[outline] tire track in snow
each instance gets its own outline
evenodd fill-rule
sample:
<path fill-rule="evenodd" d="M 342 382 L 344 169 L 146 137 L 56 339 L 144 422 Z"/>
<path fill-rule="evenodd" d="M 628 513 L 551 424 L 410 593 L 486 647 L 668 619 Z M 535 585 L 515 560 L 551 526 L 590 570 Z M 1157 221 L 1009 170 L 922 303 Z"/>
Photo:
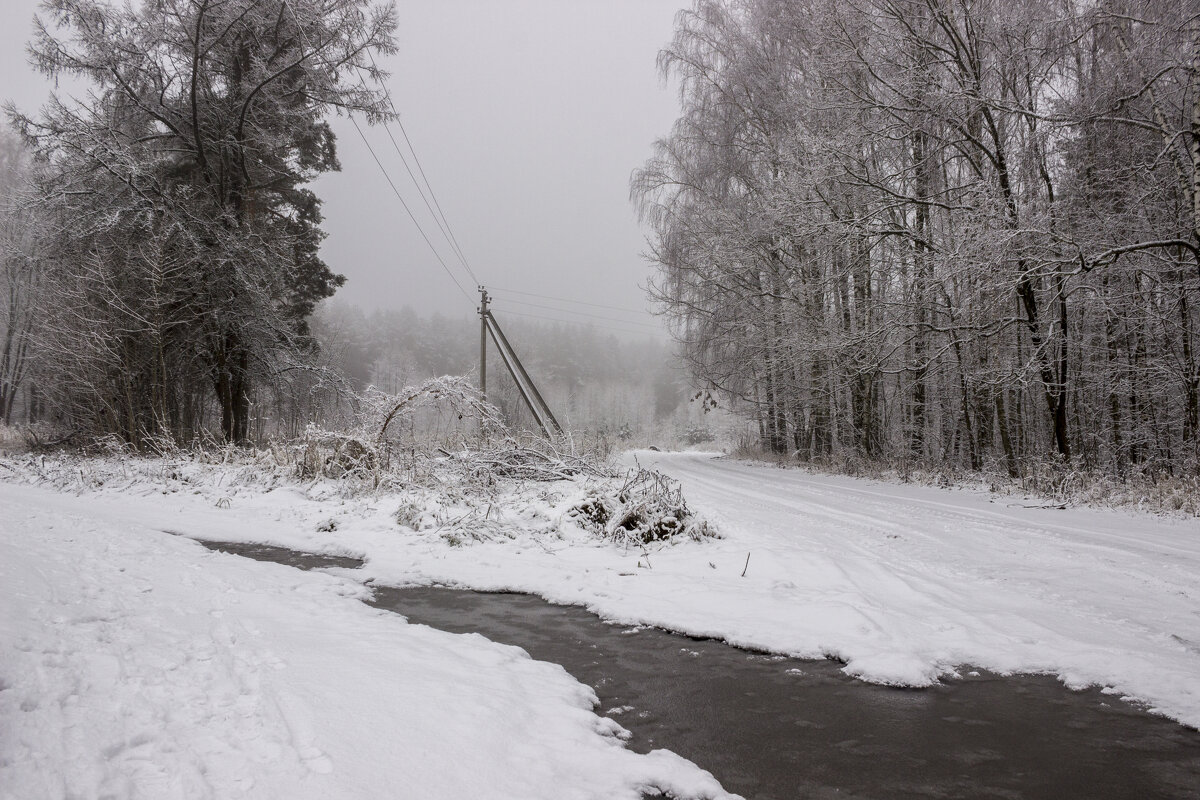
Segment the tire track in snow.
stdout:
<path fill-rule="evenodd" d="M 916 652 L 947 661 L 1004 669 L 1057 672 L 1066 682 L 1114 685 L 1152 702 L 1172 694 L 1185 708 L 1200 705 L 1200 654 L 1185 643 L 1198 641 L 1200 613 L 1194 598 L 1195 575 L 1200 574 L 1200 526 L 1139 515 L 1087 510 L 1064 512 L 986 509 L 988 499 L 967 493 L 945 501 L 927 496 L 939 490 L 905 486 L 894 491 L 857 485 L 856 479 L 818 479 L 806 473 L 684 454 L 638 455 L 640 459 L 680 479 L 690 503 L 725 525 L 728 549 L 742 548 L 772 561 L 802 565 L 816 553 L 837 566 L 807 569 L 808 580 L 817 582 L 808 601 L 824 592 L 843 597 L 849 588 L 855 610 L 898 644 L 911 637 Z M 1055 513 L 1070 514 L 1068 522 L 1046 518 Z"/>

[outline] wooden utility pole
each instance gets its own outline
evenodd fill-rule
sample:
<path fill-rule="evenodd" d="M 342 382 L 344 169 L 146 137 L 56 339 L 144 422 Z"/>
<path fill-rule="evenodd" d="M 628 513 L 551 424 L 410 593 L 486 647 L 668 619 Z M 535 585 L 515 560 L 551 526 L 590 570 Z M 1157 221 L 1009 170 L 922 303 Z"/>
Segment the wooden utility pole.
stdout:
<path fill-rule="evenodd" d="M 489 315 L 488 306 L 489 296 L 484 286 L 478 286 L 481 296 L 481 301 L 479 311 L 481 320 L 480 337 L 480 351 L 479 384 L 482 402 L 487 402 L 487 367 L 486 363 L 487 351 L 487 322 Z"/>

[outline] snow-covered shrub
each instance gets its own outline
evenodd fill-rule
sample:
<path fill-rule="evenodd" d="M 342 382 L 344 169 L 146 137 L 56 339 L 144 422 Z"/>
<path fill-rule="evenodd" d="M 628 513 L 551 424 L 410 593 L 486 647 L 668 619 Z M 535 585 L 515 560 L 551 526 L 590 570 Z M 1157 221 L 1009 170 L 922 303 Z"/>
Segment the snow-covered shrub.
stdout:
<path fill-rule="evenodd" d="M 297 476 L 302 479 L 310 479 L 318 477 L 336 478 L 349 477 L 365 477 L 374 472 L 379 462 L 375 446 L 363 437 L 347 433 L 329 431 L 310 424 L 297 444 L 298 457 L 296 463 Z"/>
<path fill-rule="evenodd" d="M 453 453 L 445 452 L 446 456 L 469 468 L 474 475 L 489 485 L 499 479 L 546 482 L 570 479 L 578 475 L 611 477 L 612 473 L 602 462 L 587 456 L 576 455 L 543 438 L 529 436 L 518 439 L 515 435 L 509 435 L 502 441 L 490 446 Z"/>
<path fill-rule="evenodd" d="M 36 422 L 32 424 L 16 426 L 0 424 L 0 455 L 16 455 L 33 451 L 46 451 L 66 446 L 78 446 L 83 442 L 77 431 L 63 431 L 47 422 Z"/>
<path fill-rule="evenodd" d="M 414 531 L 418 531 L 437 526 L 441 521 L 436 511 L 430 508 L 428 502 L 418 502 L 412 498 L 405 498 L 397 509 L 393 516 L 398 525 L 408 528 Z"/>
<path fill-rule="evenodd" d="M 584 527 L 606 538 L 622 544 L 644 545 L 654 542 L 670 541 L 682 538 L 696 541 L 719 536 L 708 521 L 688 508 L 678 482 L 660 472 L 638 466 L 626 475 L 622 484 L 606 483 L 589 493 L 569 509 L 568 516 Z"/>
<path fill-rule="evenodd" d="M 702 444 L 715 442 L 716 438 L 716 434 L 703 424 L 690 424 L 678 434 L 678 440 L 683 444 L 690 447 Z"/>
<path fill-rule="evenodd" d="M 614 495 L 588 495 L 585 499 L 573 506 L 568 513 L 571 517 L 576 519 L 583 524 L 596 530 L 603 530 L 613 515 L 614 508 L 619 506 Z"/>

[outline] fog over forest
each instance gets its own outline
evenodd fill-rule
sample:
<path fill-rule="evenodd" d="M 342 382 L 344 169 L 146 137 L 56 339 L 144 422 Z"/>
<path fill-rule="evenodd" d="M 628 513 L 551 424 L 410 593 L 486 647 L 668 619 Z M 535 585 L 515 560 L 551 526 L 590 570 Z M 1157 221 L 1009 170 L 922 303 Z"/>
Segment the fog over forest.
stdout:
<path fill-rule="evenodd" d="M 700 0 L 680 12 L 658 55 L 659 78 L 678 93 L 678 117 L 623 168 L 632 172 L 622 214 L 637 214 L 645 234 L 645 306 L 618 310 L 591 297 L 494 290 L 493 324 L 509 332 L 531 375 L 513 385 L 493 353 L 494 400 L 516 428 L 541 428 L 556 411 L 577 434 L 665 444 L 708 442 L 826 467 L 979 472 L 1050 485 L 1078 471 L 1135 483 L 1194 477 L 1200 463 L 1200 311 L 1200 134 L 1194 60 L 1195 20 L 1187 5 L 1144 0 L 1131 6 L 1061 7 L 1041 0 L 948 7 L 927 1 L 849 6 L 829 0 Z M 7 106 L 10 131 L 0 140 L 5 288 L 0 415 L 8 425 L 43 425 L 45 437 L 112 435 L 138 450 L 152 440 L 263 443 L 309 425 L 345 427 L 355 392 L 401 393 L 407 384 L 446 373 L 477 381 L 480 357 L 473 321 L 406 311 L 357 313 L 338 296 L 347 281 L 330 260 L 320 179 L 340 170 L 339 149 L 364 143 L 373 159 L 356 166 L 359 185 L 390 186 L 389 213 L 403 228 L 411 221 L 428 249 L 396 259 L 393 278 L 397 302 L 412 275 L 435 276 L 467 305 L 487 277 L 506 285 L 519 269 L 494 273 L 496 254 L 467 252 L 445 210 L 403 121 L 383 65 L 399 53 L 397 9 L 363 0 L 339 0 L 327 9 L 293 4 L 226 17 L 230 4 L 186 12 L 198 31 L 156 23 L 156 12 L 87 1 L 76 11 L 48 3 L 29 43 L 30 63 L 46 77 L 94 90 L 59 92 L 40 110 Z M 608 275 L 632 287 L 626 267 L 574 259 L 568 250 L 555 277 Z M 648 308 L 663 315 L 672 344 L 654 338 Z M 585 166 L 616 172 L 606 148 Z M 239 50 L 244 33 L 262 52 Z M 547 407 L 531 402 L 540 383 Z"/>
<path fill-rule="evenodd" d="M 657 336 L 622 335 L 584 324 L 553 323 L 501 316 L 504 330 L 554 412 L 567 429 L 606 440 L 608 447 L 697 445 L 735 438 L 743 426 L 726 414 L 717 412 L 698 401 L 670 343 Z M 392 395 L 439 375 L 477 375 L 479 359 L 479 322 L 468 318 L 422 317 L 411 309 L 369 312 L 331 300 L 317 310 L 312 329 L 321 346 L 323 362 L 349 378 L 357 390 L 372 386 Z M 537 423 L 524 405 L 511 378 L 493 355 L 488 395 L 516 425 L 534 429 Z"/>

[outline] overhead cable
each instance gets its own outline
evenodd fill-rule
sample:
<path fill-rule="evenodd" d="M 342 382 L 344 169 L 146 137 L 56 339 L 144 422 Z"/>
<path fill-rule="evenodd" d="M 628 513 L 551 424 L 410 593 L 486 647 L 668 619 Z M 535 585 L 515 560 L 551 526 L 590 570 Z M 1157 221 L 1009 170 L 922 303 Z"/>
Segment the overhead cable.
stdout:
<path fill-rule="evenodd" d="M 443 269 L 467 300 L 473 303 L 474 301 L 451 271 L 425 232 L 400 193 L 353 115 L 350 115 L 350 119 L 397 198 L 422 237 Z"/>
<path fill-rule="evenodd" d="M 505 316 L 517 316 L 568 325 L 585 329 L 595 328 L 634 335 L 648 335 L 652 334 L 652 329 L 644 329 L 632 330 L 626 327 L 618 327 L 587 321 L 570 320 L 529 313 L 508 310 L 504 310 Z"/>
<path fill-rule="evenodd" d="M 631 313 L 644 314 L 650 313 L 644 309 L 635 309 L 602 304 L 592 302 L 552 296 L 530 292 L 512 289 L 496 288 L 489 286 L 489 291 L 520 295 L 549 300 Z"/>
<path fill-rule="evenodd" d="M 438 262 L 447 275 L 467 300 L 473 304 L 473 299 L 454 275 L 418 221 L 396 186 L 352 113 L 349 118 L 388 184 Z M 304 46 L 312 53 L 313 49 L 294 9 L 288 8 L 291 13 Z M 383 86 L 384 92 L 395 114 L 395 107 L 385 86 Z M 372 65 L 378 70 L 372 55 Z M 361 72 L 358 79 L 362 80 Z M 283 7 L 288 7 L 285 1 Z M 367 50 L 368 56 L 372 54 Z"/>
<path fill-rule="evenodd" d="M 644 321 L 619 319 L 610 315 L 605 315 L 554 307 L 536 303 L 510 299 L 502 299 L 502 303 L 511 304 L 547 310 L 561 313 L 598 319 L 616 323 L 647 327 L 658 330 L 660 326 Z"/>
<path fill-rule="evenodd" d="M 389 89 L 381 83 L 385 97 L 416 165 L 419 173 L 437 210 L 436 215 L 431 207 L 429 212 L 437 219 L 440 214 L 439 228 L 443 228 L 443 232 L 452 248 L 475 283 L 480 283 L 459 243 L 424 170 L 418 155 L 413 145 L 393 100 Z M 396 151 L 403 161 L 405 160 L 386 122 L 385 127 Z M 372 54 L 368 49 L 367 53 L 374 69 L 378 72 L 378 67 Z M 421 192 L 423 199 L 425 192 Z M 417 179 L 413 178 L 415 184 Z M 411 169 L 409 173 L 412 176 Z"/>
<path fill-rule="evenodd" d="M 427 180 L 424 180 L 429 193 L 428 197 L 404 153 L 399 146 L 392 132 L 390 124 L 385 119 L 383 127 L 395 151 L 424 204 L 449 247 L 475 284 L 479 283 L 464 254 L 454 238 L 443 213 L 439 217 L 440 205 L 437 212 L 429 200 L 431 196 L 436 204 L 436 197 Z M 386 85 L 381 84 L 385 97 L 399 124 L 399 116 Z M 413 159 L 417 164 L 423 179 L 425 174 L 420 169 L 419 160 L 409 141 L 409 148 Z M 360 84 L 369 91 L 361 70 L 356 69 Z"/>

